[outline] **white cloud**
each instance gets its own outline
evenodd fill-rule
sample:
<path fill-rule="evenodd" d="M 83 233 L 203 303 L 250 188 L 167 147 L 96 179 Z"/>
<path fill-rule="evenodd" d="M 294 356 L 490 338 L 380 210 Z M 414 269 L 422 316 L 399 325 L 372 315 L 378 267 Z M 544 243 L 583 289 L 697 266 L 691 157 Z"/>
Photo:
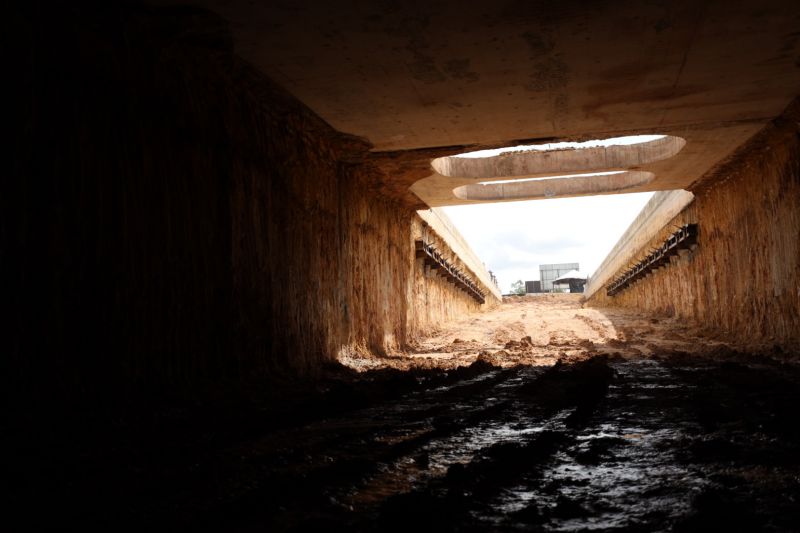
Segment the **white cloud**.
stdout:
<path fill-rule="evenodd" d="M 648 200 L 654 193 L 635 193 L 599 196 L 445 207 L 445 212 L 488 268 L 497 275 L 502 290 L 507 293 L 512 282 L 519 280 L 535 280 L 539 278 L 538 265 L 552 263 L 578 262 L 583 272 L 590 274 L 596 269 Z"/>

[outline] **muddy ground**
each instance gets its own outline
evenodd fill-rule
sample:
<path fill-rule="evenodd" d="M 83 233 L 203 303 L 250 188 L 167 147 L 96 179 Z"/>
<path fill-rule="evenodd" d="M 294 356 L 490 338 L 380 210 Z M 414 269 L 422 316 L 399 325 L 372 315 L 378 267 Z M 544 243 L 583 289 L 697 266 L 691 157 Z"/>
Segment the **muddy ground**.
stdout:
<path fill-rule="evenodd" d="M 409 351 L 380 358 L 350 358 L 315 385 L 296 384 L 273 390 L 268 399 L 220 408 L 182 408 L 108 426 L 30 428 L 6 459 L 6 479 L 14 490 L 10 508 L 25 511 L 26 526 L 81 524 L 117 530 L 166 527 L 244 531 L 348 530 L 353 531 L 515 531 L 800 531 L 800 369 L 795 356 L 763 347 L 741 352 L 705 332 L 665 317 L 645 317 L 621 311 L 583 309 L 573 295 L 514 299 L 484 316 L 474 316 L 442 329 Z"/>

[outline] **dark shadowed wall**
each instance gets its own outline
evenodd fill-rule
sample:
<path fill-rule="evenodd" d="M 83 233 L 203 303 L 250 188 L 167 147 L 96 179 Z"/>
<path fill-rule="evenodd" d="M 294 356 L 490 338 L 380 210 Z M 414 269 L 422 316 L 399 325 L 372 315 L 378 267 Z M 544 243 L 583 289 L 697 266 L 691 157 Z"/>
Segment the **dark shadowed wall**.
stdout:
<path fill-rule="evenodd" d="M 98 400 L 150 391 L 182 393 L 260 378 L 312 376 L 343 348 L 355 346 L 377 352 L 404 346 L 414 332 L 457 310 L 474 310 L 479 307 L 463 294 L 418 284 L 411 226 L 420 224 L 413 211 L 378 193 L 371 167 L 362 163 L 369 145 L 335 131 L 299 103 L 236 58 L 226 26 L 212 14 L 190 9 L 152 10 L 143 8 L 55 9 L 40 12 L 33 7 L 12 17 L 22 51 L 17 57 L 22 90 L 14 101 L 12 174 L 2 181 L 2 266 L 7 332 L 4 343 L 9 396 L 31 400 Z M 416 316 L 413 306 L 422 303 L 444 311 Z"/>

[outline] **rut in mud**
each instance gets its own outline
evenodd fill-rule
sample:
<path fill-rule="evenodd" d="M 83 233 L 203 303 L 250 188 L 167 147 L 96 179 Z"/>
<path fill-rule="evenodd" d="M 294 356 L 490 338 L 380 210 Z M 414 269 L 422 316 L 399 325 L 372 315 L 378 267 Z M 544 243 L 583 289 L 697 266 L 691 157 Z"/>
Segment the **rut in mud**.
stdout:
<path fill-rule="evenodd" d="M 295 531 L 318 529 L 365 531 L 437 530 L 644 531 L 796 531 L 800 520 L 800 430 L 795 411 L 800 402 L 800 368 L 788 359 L 739 353 L 710 340 L 700 350 L 698 338 L 668 320 L 613 316 L 606 320 L 565 304 L 559 313 L 573 321 L 550 320 L 560 333 L 529 334 L 537 319 L 514 326 L 518 341 L 498 337 L 494 326 L 484 332 L 489 341 L 451 356 L 457 360 L 473 359 L 469 366 L 455 366 L 425 351 L 406 371 L 384 368 L 357 373 L 340 371 L 315 389 L 287 396 L 282 406 L 194 419 L 176 417 L 183 424 L 165 440 L 160 430 L 104 442 L 122 450 L 72 464 L 81 474 L 80 483 L 56 487 L 65 514 L 76 513 L 97 523 L 163 524 L 231 530 Z M 454 344 L 442 336 L 430 342 L 445 348 Z M 387 367 L 397 363 L 397 355 L 380 363 Z M 517 315 L 523 301 L 509 307 Z"/>
<path fill-rule="evenodd" d="M 750 365 L 734 355 L 696 358 L 675 354 L 657 359 L 594 358 L 551 367 L 475 368 L 479 375 L 447 385 L 424 388 L 390 401 L 262 438 L 239 450 L 246 469 L 248 491 L 226 493 L 229 501 L 215 509 L 221 525 L 253 526 L 266 523 L 272 528 L 288 530 L 337 525 L 357 530 L 406 530 L 420 527 L 447 531 L 537 529 L 546 531 L 603 530 L 638 531 L 697 531 L 744 526 L 749 530 L 793 531 L 800 522 L 800 441 L 791 405 L 798 405 L 800 374 L 777 363 Z"/>

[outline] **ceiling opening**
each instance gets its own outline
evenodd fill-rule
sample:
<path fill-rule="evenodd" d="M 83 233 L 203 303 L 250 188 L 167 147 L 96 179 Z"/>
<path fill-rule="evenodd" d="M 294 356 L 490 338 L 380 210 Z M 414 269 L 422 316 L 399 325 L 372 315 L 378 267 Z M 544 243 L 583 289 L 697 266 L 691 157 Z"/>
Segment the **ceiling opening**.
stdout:
<path fill-rule="evenodd" d="M 525 178 L 518 178 L 503 180 L 499 180 L 483 181 L 479 183 L 480 185 L 510 183 L 517 183 L 529 181 L 544 180 L 558 178 L 574 178 L 588 176 L 597 176 L 617 174 L 623 173 L 625 171 L 610 171 L 606 172 L 598 172 L 578 174 L 570 174 L 554 176 L 548 176 Z"/>
<path fill-rule="evenodd" d="M 467 185 L 458 187 L 452 192 L 459 199 L 489 201 L 548 198 L 552 198 L 563 195 L 575 196 L 580 195 L 590 195 L 622 191 L 649 183 L 655 177 L 654 173 L 642 171 L 621 171 L 612 172 L 506 181 L 492 183 Z"/>
<path fill-rule="evenodd" d="M 482 150 L 459 154 L 453 157 L 467 158 L 488 157 L 504 153 L 534 150 L 549 151 L 572 148 L 586 148 L 599 146 L 620 145 L 626 145 L 642 143 L 660 139 L 666 137 L 663 135 L 631 135 L 611 138 L 577 142 L 567 141 L 534 145 L 521 145 L 510 147 Z"/>
<path fill-rule="evenodd" d="M 482 179 L 537 176 L 580 172 L 584 173 L 634 169 L 639 166 L 663 160 L 675 155 L 685 146 L 685 139 L 676 136 L 666 135 L 641 135 L 575 143 L 571 142 L 522 146 L 492 150 L 486 150 L 434 159 L 431 164 L 435 171 L 444 176 L 456 178 Z"/>

